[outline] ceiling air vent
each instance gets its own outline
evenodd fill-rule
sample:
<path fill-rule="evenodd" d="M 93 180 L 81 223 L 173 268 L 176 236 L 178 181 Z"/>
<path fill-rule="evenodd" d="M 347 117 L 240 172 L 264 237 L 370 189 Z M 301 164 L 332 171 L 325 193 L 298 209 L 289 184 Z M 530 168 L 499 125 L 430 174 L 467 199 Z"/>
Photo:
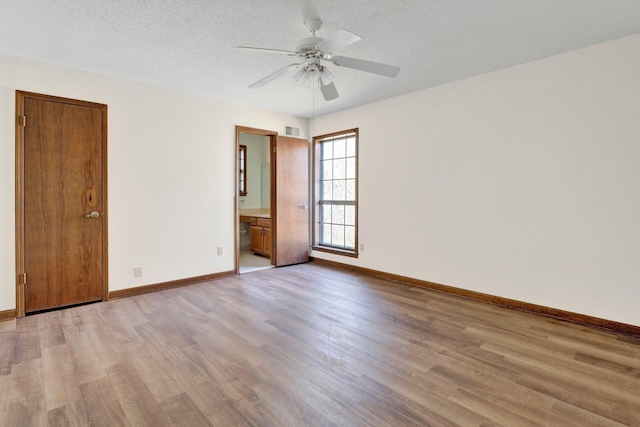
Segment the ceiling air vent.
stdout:
<path fill-rule="evenodd" d="M 298 137 L 300 134 L 300 129 L 295 127 L 286 126 L 285 129 L 285 134 L 289 136 L 293 136 Z"/>

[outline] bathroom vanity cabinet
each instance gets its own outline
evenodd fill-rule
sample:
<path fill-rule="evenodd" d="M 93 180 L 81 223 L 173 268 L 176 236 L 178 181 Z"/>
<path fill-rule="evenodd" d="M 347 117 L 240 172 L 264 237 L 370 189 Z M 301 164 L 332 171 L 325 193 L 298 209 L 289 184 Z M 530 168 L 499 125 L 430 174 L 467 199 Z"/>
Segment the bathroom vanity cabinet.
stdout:
<path fill-rule="evenodd" d="M 251 251 L 257 254 L 269 257 L 271 256 L 272 242 L 272 235 L 271 220 L 264 218 L 253 218 L 255 221 L 255 225 L 251 223 L 250 230 Z"/>
<path fill-rule="evenodd" d="M 256 254 L 268 257 L 271 257 L 273 242 L 271 220 L 269 213 L 241 213 L 240 218 L 240 222 L 249 224 L 250 228 L 250 250 Z"/>

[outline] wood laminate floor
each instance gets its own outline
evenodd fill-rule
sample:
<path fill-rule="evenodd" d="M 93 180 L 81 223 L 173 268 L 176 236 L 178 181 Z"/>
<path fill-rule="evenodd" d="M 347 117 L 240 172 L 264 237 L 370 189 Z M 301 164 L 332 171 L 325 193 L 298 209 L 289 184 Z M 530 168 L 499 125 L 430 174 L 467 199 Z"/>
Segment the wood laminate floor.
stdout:
<path fill-rule="evenodd" d="M 181 288 L 31 316 L 0 324 L 0 424 L 6 426 L 123 426 L 251 426 L 448 426 L 640 426 L 640 340 L 497 307 L 410 286 L 374 279 L 315 265 L 302 265 L 263 271 Z"/>

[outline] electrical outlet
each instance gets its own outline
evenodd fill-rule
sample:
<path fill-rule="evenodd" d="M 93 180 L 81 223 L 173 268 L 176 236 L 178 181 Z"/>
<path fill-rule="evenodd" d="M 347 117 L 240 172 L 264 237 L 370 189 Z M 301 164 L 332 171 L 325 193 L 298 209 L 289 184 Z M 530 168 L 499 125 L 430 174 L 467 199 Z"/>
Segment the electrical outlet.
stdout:
<path fill-rule="evenodd" d="M 360 243 L 359 246 L 359 250 L 360 252 L 364 252 L 364 243 Z"/>
<path fill-rule="evenodd" d="M 219 256 L 223 255 L 223 247 L 217 247 L 217 255 Z"/>
<path fill-rule="evenodd" d="M 143 275 L 143 267 L 141 266 L 136 266 L 138 267 L 134 267 L 134 277 L 142 277 Z"/>

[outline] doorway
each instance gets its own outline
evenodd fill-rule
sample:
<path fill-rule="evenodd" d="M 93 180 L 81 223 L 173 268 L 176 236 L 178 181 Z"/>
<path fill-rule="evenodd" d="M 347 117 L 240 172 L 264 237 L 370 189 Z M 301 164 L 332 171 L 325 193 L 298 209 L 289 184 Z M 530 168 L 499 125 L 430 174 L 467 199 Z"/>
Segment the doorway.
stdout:
<path fill-rule="evenodd" d="M 242 249 L 249 245 L 249 253 L 253 256 L 263 257 L 260 268 L 279 267 L 308 262 L 310 249 L 309 224 L 309 142 L 304 139 L 279 136 L 276 132 L 245 127 L 236 126 L 236 168 L 235 191 L 236 198 L 235 211 L 236 238 L 235 236 L 236 275 L 253 270 L 245 257 L 241 260 Z M 251 153 L 247 150 L 241 150 L 241 138 L 243 134 L 266 137 L 261 143 L 263 148 L 269 147 L 268 151 L 262 159 L 261 164 L 269 161 L 268 173 L 261 167 L 261 174 L 268 175 L 269 186 L 261 200 L 268 200 L 268 207 L 261 205 L 259 209 L 255 201 L 249 207 L 246 197 L 251 190 L 251 180 L 259 179 L 257 174 L 253 177 L 248 170 Z M 247 163 L 246 168 L 241 162 L 243 154 Z M 240 199 L 244 196 L 244 206 Z M 263 260 L 268 258 L 268 264 Z"/>
<path fill-rule="evenodd" d="M 18 118 L 16 125 L 16 269 L 17 273 L 16 304 L 18 316 L 51 309 L 104 300 L 107 295 L 107 105 L 20 91 L 16 91 L 16 110 Z"/>
<path fill-rule="evenodd" d="M 242 274 L 272 267 L 272 249 L 273 241 L 271 209 L 272 186 L 271 181 L 272 140 L 276 133 L 250 128 L 237 128 L 236 134 L 238 165 L 237 195 L 238 199 L 236 219 L 238 224 L 237 245 L 237 273 Z"/>

